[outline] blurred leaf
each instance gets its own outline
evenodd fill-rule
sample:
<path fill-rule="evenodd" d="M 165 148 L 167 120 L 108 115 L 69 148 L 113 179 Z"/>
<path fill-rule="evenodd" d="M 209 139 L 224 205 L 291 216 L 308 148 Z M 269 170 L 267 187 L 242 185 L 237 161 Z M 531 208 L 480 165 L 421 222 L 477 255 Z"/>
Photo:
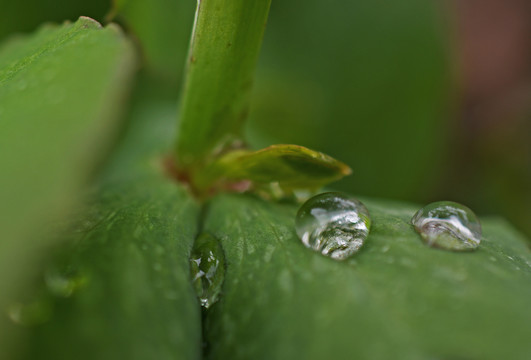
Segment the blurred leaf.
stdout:
<path fill-rule="evenodd" d="M 32 328 L 27 348 L 27 359 L 199 359 L 201 350 L 201 329 L 200 308 L 189 276 L 189 254 L 195 236 L 199 206 L 184 189 L 165 176 L 160 165 L 162 157 L 171 146 L 171 137 L 175 132 L 175 103 L 157 100 L 143 101 L 139 101 L 131 111 L 131 124 L 100 180 L 91 204 L 68 236 L 69 244 L 50 268 L 73 269 L 88 280 L 82 287 L 67 297 L 51 296 L 52 316 L 48 322 Z"/>
<path fill-rule="evenodd" d="M 236 150 L 222 156 L 207 167 L 202 175 L 205 183 L 211 183 L 218 179 L 231 182 L 247 180 L 258 186 L 264 186 L 276 181 L 281 188 L 286 190 L 295 189 L 317 189 L 331 182 L 339 179 L 351 173 L 350 168 L 339 161 L 322 153 L 308 149 L 304 147 L 295 145 L 273 145 L 258 151 Z"/>
<path fill-rule="evenodd" d="M 126 24 L 127 28 L 138 38 L 145 58 L 148 71 L 152 72 L 172 83 L 173 93 L 179 84 L 182 75 L 191 34 L 196 0 L 153 0 L 149 1 L 135 0 L 115 0 L 108 18 L 114 18 Z"/>
<path fill-rule="evenodd" d="M 220 239 L 228 264 L 221 298 L 208 312 L 205 325 L 209 359 L 457 359 L 526 359 L 531 352 L 530 334 L 531 312 L 531 254 L 522 237 L 500 219 L 483 219 L 484 234 L 480 248 L 472 253 L 456 253 L 426 247 L 408 222 L 418 207 L 399 203 L 363 200 L 371 213 L 372 227 L 367 242 L 357 255 L 343 262 L 335 261 L 304 247 L 294 232 L 294 219 L 297 208 L 290 205 L 271 204 L 248 196 L 225 195 L 212 199 L 204 229 Z"/>
<path fill-rule="evenodd" d="M 133 68 L 134 53 L 130 44 L 115 25 L 103 29 L 97 22 L 88 18 L 81 18 L 74 24 L 44 27 L 32 36 L 14 39 L 0 48 L 0 228 L 2 241 L 0 245 L 0 308 L 4 307 L 6 298 L 27 273 L 49 239 L 50 223 L 58 220 L 77 199 L 80 190 L 101 158 L 116 127 L 119 114 Z"/>
<path fill-rule="evenodd" d="M 44 22 L 60 22 L 66 20 L 74 21 L 80 16 L 88 16 L 101 22 L 110 5 L 110 0 L 93 0 L 89 1 L 81 0 L 19 0 L 15 1 L 7 0 L 0 0 L 0 14 L 2 14 L 2 20 L 0 23 L 0 39 L 3 40 L 5 36 L 17 32 L 23 32 L 34 31 L 36 27 L 40 25 Z"/>
<path fill-rule="evenodd" d="M 242 142 L 243 126 L 247 116 L 256 63 L 260 49 L 271 0 L 204 0 L 199 3 L 190 46 L 190 51 L 186 71 L 186 77 L 182 95 L 179 129 L 176 146 L 177 166 L 192 176 L 197 171 L 215 155 Z"/>
<path fill-rule="evenodd" d="M 444 6 L 438 2 L 411 0 L 396 2 L 385 0 L 366 0 L 354 1 L 342 0 L 320 1 L 289 0 L 273 3 L 266 33 L 253 99 L 249 130 L 253 146 L 263 147 L 273 143 L 293 143 L 317 149 L 342 160 L 357 173 L 337 183 L 338 188 L 372 196 L 400 198 L 410 200 L 425 198 L 436 188 L 445 169 L 444 156 L 447 146 L 448 127 L 452 126 L 451 71 Z"/>

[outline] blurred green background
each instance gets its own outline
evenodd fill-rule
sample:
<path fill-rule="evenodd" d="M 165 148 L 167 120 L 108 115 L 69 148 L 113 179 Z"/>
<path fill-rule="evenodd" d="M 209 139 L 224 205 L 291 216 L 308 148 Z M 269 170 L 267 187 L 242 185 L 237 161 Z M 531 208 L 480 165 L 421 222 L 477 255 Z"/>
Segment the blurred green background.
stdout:
<path fill-rule="evenodd" d="M 253 104 L 248 129 L 250 145 L 256 148 L 275 143 L 294 143 L 320 150 L 346 162 L 353 170 L 353 175 L 332 186 L 355 194 L 420 202 L 447 199 L 464 203 L 481 214 L 501 214 L 527 234 L 531 234 L 531 49 L 531 2 L 524 0 L 477 0 L 444 2 L 372 0 L 349 1 L 286 0 L 273 2 L 256 79 Z M 113 18 L 137 39 L 144 61 L 144 71 L 156 79 L 169 96 L 177 97 L 195 6 L 194 0 L 117 0 Z M 112 4 L 107 0 L 83 1 L 79 0 L 0 0 L 0 39 L 13 33 L 33 31 L 42 22 L 72 20 L 83 14 L 104 22 Z"/>

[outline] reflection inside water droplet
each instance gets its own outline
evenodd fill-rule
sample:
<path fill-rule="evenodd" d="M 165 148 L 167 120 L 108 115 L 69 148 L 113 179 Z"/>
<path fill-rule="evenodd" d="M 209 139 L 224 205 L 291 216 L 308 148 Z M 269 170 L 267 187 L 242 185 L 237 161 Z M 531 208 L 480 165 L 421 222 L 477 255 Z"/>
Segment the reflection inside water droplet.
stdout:
<path fill-rule="evenodd" d="M 218 300 L 223 282 L 224 278 L 225 262 L 223 251 L 219 242 L 215 237 L 207 233 L 202 233 L 196 240 L 193 246 L 190 259 L 190 269 L 194 288 L 202 306 L 208 308 Z"/>
<path fill-rule="evenodd" d="M 481 240 L 481 228 L 478 217 L 467 207 L 458 203 L 447 201 L 441 201 L 429 204 L 418 211 L 413 217 L 411 222 L 415 229 L 421 236 L 425 243 L 431 246 L 449 250 L 461 251 L 472 250 L 476 249 L 479 245 Z"/>
<path fill-rule="evenodd" d="M 296 231 L 305 246 L 337 260 L 343 260 L 357 252 L 366 240 L 370 227 L 370 220 L 368 210 L 360 201 L 348 195 L 336 192 L 329 192 L 312 197 L 302 205 L 296 216 Z"/>

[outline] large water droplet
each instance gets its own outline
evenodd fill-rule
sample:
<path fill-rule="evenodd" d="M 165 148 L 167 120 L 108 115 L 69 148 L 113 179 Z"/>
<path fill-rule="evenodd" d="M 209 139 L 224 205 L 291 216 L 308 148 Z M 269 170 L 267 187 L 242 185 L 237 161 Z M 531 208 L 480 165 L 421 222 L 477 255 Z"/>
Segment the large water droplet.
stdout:
<path fill-rule="evenodd" d="M 441 201 L 429 204 L 418 211 L 413 217 L 411 222 L 424 241 L 430 246 L 436 247 L 449 250 L 459 251 L 474 250 L 479 246 L 481 239 L 481 228 L 478 217 L 467 207 L 458 203 L 447 201 Z"/>
<path fill-rule="evenodd" d="M 368 235 L 370 227 L 370 220 L 368 210 L 360 201 L 348 195 L 336 192 L 329 192 L 320 194 L 311 198 L 302 205 L 296 216 L 296 231 L 305 246 L 337 260 L 343 260 L 357 252 L 364 243 Z"/>
<path fill-rule="evenodd" d="M 208 308 L 218 300 L 224 279 L 225 265 L 225 261 L 223 251 L 219 242 L 215 237 L 207 233 L 202 233 L 195 241 L 191 254 L 190 261 L 190 267 L 193 284 L 200 302 L 203 307 Z"/>

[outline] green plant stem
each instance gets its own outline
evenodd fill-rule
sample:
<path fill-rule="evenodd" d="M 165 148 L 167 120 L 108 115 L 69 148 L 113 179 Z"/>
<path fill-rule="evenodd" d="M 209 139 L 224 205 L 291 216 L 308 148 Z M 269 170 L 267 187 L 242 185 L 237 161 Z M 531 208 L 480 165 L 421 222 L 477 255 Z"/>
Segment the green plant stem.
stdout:
<path fill-rule="evenodd" d="M 248 112 L 250 91 L 252 84 L 253 74 L 261 44 L 271 0 L 199 0 L 186 69 L 186 77 L 181 100 L 181 109 L 176 148 L 176 158 L 178 169 L 193 179 L 195 173 L 214 155 L 228 148 L 237 146 L 241 138 L 243 123 Z"/>

